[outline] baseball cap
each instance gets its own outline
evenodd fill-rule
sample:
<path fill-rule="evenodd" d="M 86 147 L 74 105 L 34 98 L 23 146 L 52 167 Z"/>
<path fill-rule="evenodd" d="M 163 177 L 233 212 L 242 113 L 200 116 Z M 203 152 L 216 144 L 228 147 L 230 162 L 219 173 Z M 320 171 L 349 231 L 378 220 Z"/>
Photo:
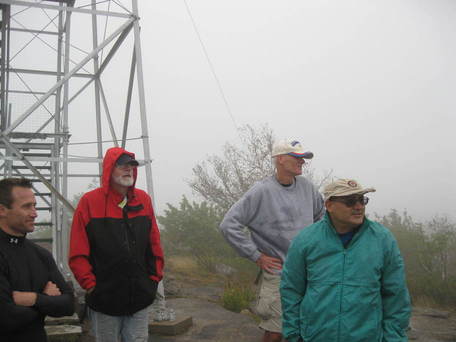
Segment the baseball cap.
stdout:
<path fill-rule="evenodd" d="M 346 196 L 354 194 L 359 194 L 363 195 L 369 192 L 374 192 L 377 190 L 374 188 L 363 188 L 356 180 L 350 179 L 338 179 L 325 186 L 323 191 L 324 199 L 326 200 L 334 196 Z"/>
<path fill-rule="evenodd" d="M 304 150 L 300 142 L 295 140 L 281 140 L 274 144 L 272 151 L 272 157 L 280 155 L 289 155 L 300 158 L 311 159 L 314 157 L 313 153 L 309 151 L 304 151 Z"/>
<path fill-rule="evenodd" d="M 138 166 L 139 165 L 138 161 L 128 154 L 123 154 L 117 159 L 116 164 L 117 166 L 121 166 L 129 164 L 130 165 L 134 166 Z"/>

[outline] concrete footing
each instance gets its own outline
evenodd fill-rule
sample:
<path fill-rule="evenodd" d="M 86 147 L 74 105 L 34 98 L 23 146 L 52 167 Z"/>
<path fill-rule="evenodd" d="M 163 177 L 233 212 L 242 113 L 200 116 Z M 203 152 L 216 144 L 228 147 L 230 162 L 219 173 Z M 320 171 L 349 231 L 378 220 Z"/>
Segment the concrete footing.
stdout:
<path fill-rule="evenodd" d="M 82 329 L 80 326 L 72 325 L 46 325 L 45 329 L 47 333 L 49 342 L 77 342 L 82 334 Z"/>
<path fill-rule="evenodd" d="M 76 313 L 71 316 L 57 317 L 53 317 L 47 316 L 45 320 L 45 325 L 80 325 L 80 322 L 78 317 Z"/>
<path fill-rule="evenodd" d="M 45 320 L 45 329 L 47 333 L 49 342 L 78 342 L 82 334 L 82 329 L 77 315 L 75 314 L 72 316 L 68 316 L 56 318 L 51 317 L 47 316 Z"/>
<path fill-rule="evenodd" d="M 173 336 L 181 334 L 185 332 L 193 325 L 193 321 L 191 316 L 177 316 L 175 320 L 171 321 L 159 321 L 161 322 L 151 321 L 149 324 L 149 333 L 159 335 L 164 335 Z"/>

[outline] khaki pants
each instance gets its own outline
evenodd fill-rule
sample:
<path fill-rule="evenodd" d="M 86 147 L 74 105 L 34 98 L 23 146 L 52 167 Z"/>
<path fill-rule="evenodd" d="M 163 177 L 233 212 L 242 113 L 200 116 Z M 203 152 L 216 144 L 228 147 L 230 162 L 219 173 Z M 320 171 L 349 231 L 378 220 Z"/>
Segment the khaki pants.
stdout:
<path fill-rule="evenodd" d="M 260 278 L 260 282 L 258 294 L 256 302 L 253 308 L 253 310 L 262 320 L 259 325 L 260 328 L 267 331 L 281 333 L 282 331 L 282 323 L 281 319 L 282 313 L 279 289 L 280 283 L 280 275 L 271 274 L 263 271 Z"/>

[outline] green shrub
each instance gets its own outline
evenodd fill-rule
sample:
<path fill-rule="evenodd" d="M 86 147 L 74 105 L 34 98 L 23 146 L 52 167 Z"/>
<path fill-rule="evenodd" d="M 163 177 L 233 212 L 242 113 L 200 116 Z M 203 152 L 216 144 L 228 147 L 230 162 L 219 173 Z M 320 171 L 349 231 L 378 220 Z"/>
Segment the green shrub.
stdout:
<path fill-rule="evenodd" d="M 247 309 L 255 297 L 255 292 L 251 285 L 241 283 L 233 282 L 227 282 L 225 286 L 223 294 L 221 299 L 222 301 L 222 306 L 226 309 L 238 313 L 245 309 Z"/>
<path fill-rule="evenodd" d="M 456 242 L 456 223 L 443 216 L 436 216 L 424 223 L 416 222 L 405 212 L 401 215 L 394 209 L 387 215 L 376 219 L 390 229 L 397 239 L 405 264 L 408 288 L 413 302 L 418 304 L 423 303 L 452 308 L 456 305 L 456 270 L 455 266 L 456 254 L 455 246 Z"/>
<path fill-rule="evenodd" d="M 200 203 L 190 202 L 184 195 L 178 206 L 174 206 L 168 203 L 163 216 L 158 216 L 158 221 L 162 227 L 161 233 L 162 239 L 166 253 L 174 255 L 186 255 L 190 256 L 201 257 L 205 264 L 207 257 L 230 257 L 236 255 L 232 248 L 228 245 L 219 231 L 218 227 L 223 216 L 220 213 L 217 209 L 205 202 Z"/>

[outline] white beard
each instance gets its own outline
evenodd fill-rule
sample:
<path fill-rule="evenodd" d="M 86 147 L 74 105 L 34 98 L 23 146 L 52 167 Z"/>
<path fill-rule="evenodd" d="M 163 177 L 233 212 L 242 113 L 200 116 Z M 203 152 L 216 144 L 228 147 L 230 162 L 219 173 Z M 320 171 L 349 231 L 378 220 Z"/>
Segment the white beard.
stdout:
<path fill-rule="evenodd" d="M 121 176 L 117 177 L 113 177 L 113 179 L 114 183 L 115 183 L 122 186 L 129 187 L 133 185 L 134 184 L 134 180 L 133 177 L 125 178 Z"/>

